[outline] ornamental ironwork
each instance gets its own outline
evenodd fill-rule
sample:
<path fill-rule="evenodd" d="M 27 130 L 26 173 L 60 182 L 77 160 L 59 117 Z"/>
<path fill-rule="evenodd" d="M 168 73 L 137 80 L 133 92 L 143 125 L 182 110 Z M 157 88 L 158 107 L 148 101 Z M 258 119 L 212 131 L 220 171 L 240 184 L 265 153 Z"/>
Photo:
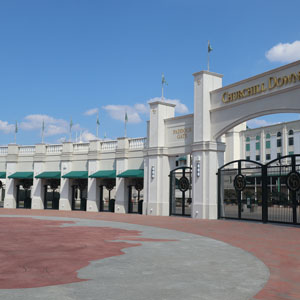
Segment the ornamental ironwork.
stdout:
<path fill-rule="evenodd" d="M 185 192 L 189 189 L 190 185 L 190 183 L 187 177 L 184 176 L 180 178 L 178 184 L 178 188 L 181 190 L 179 191 Z"/>
<path fill-rule="evenodd" d="M 243 174 L 239 174 L 235 176 L 234 180 L 234 184 L 235 190 L 241 192 L 239 191 L 243 191 L 246 186 L 246 180 L 245 176 L 241 175 Z"/>
<path fill-rule="evenodd" d="M 294 171 L 291 171 L 287 176 L 286 180 L 286 184 L 289 190 L 293 191 L 294 192 L 299 190 L 300 188 L 300 176 L 298 172 Z"/>

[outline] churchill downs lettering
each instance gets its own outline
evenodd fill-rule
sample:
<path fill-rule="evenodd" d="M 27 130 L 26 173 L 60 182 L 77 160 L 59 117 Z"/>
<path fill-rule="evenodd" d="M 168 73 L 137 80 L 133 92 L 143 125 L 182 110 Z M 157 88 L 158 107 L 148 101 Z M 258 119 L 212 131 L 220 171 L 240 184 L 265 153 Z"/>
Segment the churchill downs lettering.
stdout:
<path fill-rule="evenodd" d="M 223 103 L 227 103 L 235 101 L 239 99 L 241 99 L 249 97 L 255 95 L 260 94 L 269 90 L 272 90 L 277 87 L 282 87 L 286 85 L 300 81 L 300 72 L 296 73 L 293 73 L 287 76 L 278 77 L 274 76 L 273 77 L 269 77 L 267 84 L 265 83 L 258 84 L 241 90 L 230 93 L 226 92 L 223 93 L 222 99 Z"/>
<path fill-rule="evenodd" d="M 185 128 L 175 129 L 173 131 L 173 135 L 176 135 L 176 138 L 179 139 L 183 139 L 187 138 L 187 134 L 191 132 L 192 130 L 192 129 L 190 126 L 189 128 Z"/>

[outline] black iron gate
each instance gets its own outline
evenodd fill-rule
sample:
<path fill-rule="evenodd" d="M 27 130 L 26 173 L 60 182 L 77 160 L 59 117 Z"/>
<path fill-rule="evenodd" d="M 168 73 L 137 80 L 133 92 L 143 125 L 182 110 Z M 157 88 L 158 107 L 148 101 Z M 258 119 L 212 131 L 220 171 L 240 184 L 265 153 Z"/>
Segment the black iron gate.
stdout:
<path fill-rule="evenodd" d="M 295 224 L 300 224 L 300 155 L 289 155 L 274 160 L 264 165 L 254 161 L 246 160 L 241 160 L 233 161 L 221 167 L 218 171 L 218 214 L 219 218 L 229 218 L 261 221 L 266 222 L 275 222 Z"/>
<path fill-rule="evenodd" d="M 170 172 L 170 215 L 191 216 L 192 194 L 192 167 L 178 167 Z"/>

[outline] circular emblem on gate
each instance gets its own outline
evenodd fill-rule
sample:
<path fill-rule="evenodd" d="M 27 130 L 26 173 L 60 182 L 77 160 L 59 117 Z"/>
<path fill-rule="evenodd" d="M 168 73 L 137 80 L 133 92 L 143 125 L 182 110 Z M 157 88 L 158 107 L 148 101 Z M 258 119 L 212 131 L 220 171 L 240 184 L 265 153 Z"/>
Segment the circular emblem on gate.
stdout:
<path fill-rule="evenodd" d="M 234 181 L 234 186 L 236 191 L 243 191 L 246 186 L 246 180 L 244 176 L 240 174 L 239 174 L 235 176 Z"/>
<path fill-rule="evenodd" d="M 184 192 L 188 190 L 190 185 L 188 178 L 187 179 L 184 175 L 183 177 L 179 179 L 178 186 L 180 190 L 180 191 Z"/>
<path fill-rule="evenodd" d="M 300 189 L 300 176 L 298 172 L 295 171 L 291 171 L 287 176 L 286 180 L 286 184 L 289 190 L 294 191 L 296 191 Z"/>

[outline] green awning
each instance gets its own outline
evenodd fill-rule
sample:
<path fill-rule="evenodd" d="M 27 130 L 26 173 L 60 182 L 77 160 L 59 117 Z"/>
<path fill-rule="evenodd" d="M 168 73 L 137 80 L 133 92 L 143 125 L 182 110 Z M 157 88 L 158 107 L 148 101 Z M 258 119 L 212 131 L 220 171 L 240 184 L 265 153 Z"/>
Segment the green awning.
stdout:
<path fill-rule="evenodd" d="M 89 176 L 91 178 L 116 178 L 116 170 L 101 170 Z"/>
<path fill-rule="evenodd" d="M 15 173 L 9 176 L 8 177 L 8 178 L 19 179 L 33 179 L 33 172 L 15 172 Z"/>
<path fill-rule="evenodd" d="M 62 176 L 62 178 L 77 179 L 88 179 L 88 171 L 72 171 Z"/>
<path fill-rule="evenodd" d="M 44 179 L 60 179 L 61 175 L 61 172 L 59 171 L 45 171 L 47 172 L 43 172 L 36 176 L 35 177 L 35 178 Z"/>
<path fill-rule="evenodd" d="M 0 177 L 1 179 L 5 179 L 6 177 L 6 172 L 0 172 Z"/>
<path fill-rule="evenodd" d="M 117 176 L 117 177 L 128 178 L 143 178 L 144 176 L 144 170 L 142 169 L 132 169 L 128 170 L 118 175 Z"/>
<path fill-rule="evenodd" d="M 179 158 L 178 161 L 186 161 L 187 159 L 187 157 L 185 156 L 183 156 Z"/>

